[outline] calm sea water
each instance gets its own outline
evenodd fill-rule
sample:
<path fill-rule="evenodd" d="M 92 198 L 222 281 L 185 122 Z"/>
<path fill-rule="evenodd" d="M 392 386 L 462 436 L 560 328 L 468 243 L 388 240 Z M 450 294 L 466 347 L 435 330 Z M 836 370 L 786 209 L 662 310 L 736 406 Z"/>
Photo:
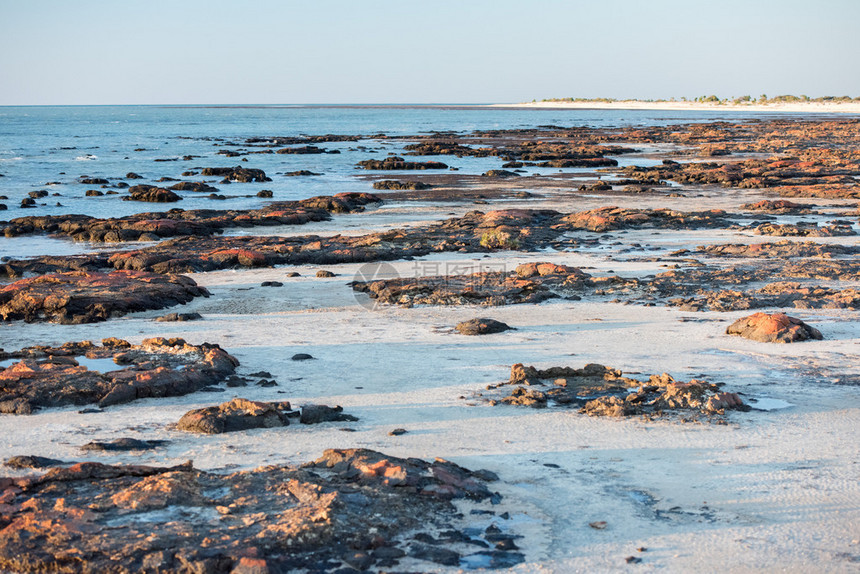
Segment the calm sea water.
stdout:
<path fill-rule="evenodd" d="M 355 164 L 362 159 L 385 157 L 389 152 L 400 153 L 405 142 L 372 139 L 373 134 L 406 135 L 440 131 L 522 128 L 546 125 L 603 127 L 664 124 L 758 117 L 747 113 L 707 112 L 503 109 L 462 106 L 417 107 L 413 106 L 250 106 L 216 107 L 106 106 L 72 107 L 0 107 L 0 179 L 0 193 L 9 209 L 0 213 L 0 218 L 9 219 L 25 215 L 77 213 L 108 217 L 180 207 L 185 208 L 247 209 L 261 206 L 267 201 L 253 196 L 262 189 L 273 190 L 274 200 L 295 199 L 344 191 L 370 191 L 370 182 L 355 178 Z M 107 178 L 114 185 L 132 171 L 145 177 L 128 183 L 154 183 L 163 176 L 199 181 L 199 177 L 183 178 L 180 173 L 200 167 L 238 165 L 263 169 L 274 181 L 260 184 L 214 184 L 229 200 L 215 201 L 202 194 L 183 192 L 184 200 L 174 204 L 155 204 L 121 200 L 126 193 L 86 198 L 85 191 L 101 187 L 78 183 L 79 176 Z M 369 136 L 367 141 L 319 144 L 326 149 L 339 150 L 339 155 L 250 155 L 247 162 L 215 154 L 222 149 L 241 150 L 246 137 L 316 135 L 332 133 Z M 501 166 L 499 158 L 459 158 L 437 158 L 468 173 L 479 173 Z M 20 202 L 29 192 L 43 189 L 51 193 L 34 209 L 20 209 Z M 303 169 L 323 174 L 310 177 L 284 177 L 283 173 Z M 21 248 L 0 238 L 0 256 Z M 181 159 L 185 155 L 201 156 L 188 162 Z M 404 174 L 389 172 L 395 178 Z"/>

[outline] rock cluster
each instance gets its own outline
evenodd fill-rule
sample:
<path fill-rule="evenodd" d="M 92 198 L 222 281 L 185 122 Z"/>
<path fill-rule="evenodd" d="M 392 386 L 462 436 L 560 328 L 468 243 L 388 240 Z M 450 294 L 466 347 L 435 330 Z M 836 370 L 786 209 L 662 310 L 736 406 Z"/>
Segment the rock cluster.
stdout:
<path fill-rule="evenodd" d="M 13 353 L 3 353 L 1 357 L 21 360 L 0 371 L 0 413 L 29 414 L 39 408 L 94 404 L 104 407 L 144 398 L 183 395 L 220 382 L 234 373 L 239 361 L 214 344 L 190 345 L 182 339 L 151 338 L 136 346 L 120 339 L 105 339 L 100 347 L 88 341 L 66 344 L 61 347 L 29 347 Z M 88 369 L 75 358 L 112 359 L 117 366 L 103 372 Z"/>
<path fill-rule="evenodd" d="M 576 268 L 548 263 L 531 263 L 518 266 L 514 272 L 492 271 L 480 272 L 463 275 L 408 277 L 370 282 L 353 282 L 353 290 L 367 293 L 372 298 L 386 303 L 410 306 L 419 304 L 440 305 L 456 305 L 473 304 L 493 306 L 510 304 L 535 303 L 556 297 L 577 298 L 593 285 L 591 276 Z"/>
<path fill-rule="evenodd" d="M 362 211 L 369 205 L 381 203 L 381 199 L 371 194 L 363 193 L 340 193 L 333 196 L 319 196 L 297 201 L 276 202 L 256 210 L 188 210 L 174 209 L 160 213 L 143 213 L 119 218 L 103 219 L 81 215 L 35 216 L 15 218 L 2 227 L 4 234 L 8 237 L 40 232 L 60 234 L 79 241 L 99 241 L 116 242 L 146 240 L 155 241 L 164 238 L 182 236 L 208 236 L 230 228 L 282 225 L 295 225 L 330 219 L 332 213 L 349 213 Z"/>
<path fill-rule="evenodd" d="M 431 161 L 417 162 L 405 161 L 402 157 L 394 156 L 390 156 L 382 160 L 366 160 L 360 161 L 357 165 L 362 168 L 369 170 L 417 170 L 440 169 L 447 169 L 448 165 L 441 162 Z"/>
<path fill-rule="evenodd" d="M 504 520 L 481 533 L 468 535 L 452 526 L 457 518 L 451 499 L 466 498 L 481 506 L 499 498 L 486 485 L 496 477 L 487 471 L 474 472 L 444 460 L 401 459 L 370 450 L 327 450 L 320 459 L 303 467 L 271 466 L 229 474 L 196 471 L 190 463 L 171 467 L 79 463 L 67 468 L 53 468 L 42 476 L 0 480 L 4 526 L 0 533 L 0 569 L 19 572 L 40 571 L 131 571 L 221 573 L 277 572 L 343 569 L 358 570 L 395 568 L 408 555 L 424 569 L 468 563 L 469 559 L 509 566 L 524 561 Z"/>
<path fill-rule="evenodd" d="M 544 408 L 550 405 L 579 408 L 580 412 L 592 416 L 607 416 L 620 417 L 636 415 L 656 416 L 669 413 L 680 412 L 689 415 L 722 415 L 730 409 L 749 410 L 737 394 L 721 391 L 718 385 L 694 379 L 686 383 L 674 380 L 669 374 L 653 375 L 645 382 L 623 376 L 621 371 L 598 364 L 589 364 L 582 368 L 556 367 L 542 370 L 516 363 L 511 368 L 510 380 L 500 385 L 489 385 L 488 390 L 503 388 L 509 385 L 515 385 L 514 390 L 499 400 L 491 399 L 492 404 L 506 404 Z"/>
<path fill-rule="evenodd" d="M 160 274 L 138 271 L 114 271 L 109 273 L 87 272 L 70 272 L 51 274 L 23 279 L 0 288 L 0 321 L 22 320 L 29 322 L 53 322 L 65 324 L 73 324 L 97 322 L 124 315 L 132 312 L 159 309 L 188 302 L 199 296 L 208 296 L 208 291 L 188 277 L 170 274 Z"/>
<path fill-rule="evenodd" d="M 276 402 L 260 402 L 237 398 L 217 406 L 195 409 L 183 415 L 177 424 L 178 430 L 209 434 L 217 434 L 259 428 L 268 428 L 288 426 L 291 418 L 298 418 L 302 424 L 317 424 L 323 422 L 356 421 L 356 417 L 343 413 L 341 407 L 329 407 L 325 405 L 306 405 L 299 411 L 292 411 L 290 403 L 286 401 Z"/>

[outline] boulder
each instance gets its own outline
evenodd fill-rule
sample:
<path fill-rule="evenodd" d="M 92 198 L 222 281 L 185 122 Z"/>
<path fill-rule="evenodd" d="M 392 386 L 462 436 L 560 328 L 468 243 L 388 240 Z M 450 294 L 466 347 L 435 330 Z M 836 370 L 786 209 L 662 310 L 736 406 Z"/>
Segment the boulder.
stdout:
<path fill-rule="evenodd" d="M 270 428 L 290 425 L 287 414 L 291 409 L 289 402 L 282 402 L 270 403 L 253 401 L 237 398 L 217 406 L 195 409 L 184 414 L 177 424 L 177 428 L 184 431 L 211 434 L 239 431 L 257 428 Z"/>
<path fill-rule="evenodd" d="M 182 199 L 179 195 L 167 189 L 155 186 L 142 184 L 130 187 L 129 192 L 130 195 L 123 198 L 124 200 L 128 200 L 163 203 L 170 202 L 176 202 Z"/>
<path fill-rule="evenodd" d="M 304 405 L 301 410 L 300 422 L 303 424 L 316 424 L 324 422 L 353 422 L 358 420 L 357 417 L 344 413 L 341 406 L 330 407 L 325 405 Z"/>
<path fill-rule="evenodd" d="M 770 314 L 759 312 L 752 315 L 739 319 L 727 328 L 726 333 L 730 335 L 738 335 L 753 340 L 763 342 L 788 343 L 808 340 L 812 339 L 817 340 L 823 339 L 821 332 L 798 319 L 782 313 Z"/>
<path fill-rule="evenodd" d="M 455 328 L 459 332 L 464 335 L 480 335 L 498 333 L 512 329 L 510 326 L 502 322 L 486 318 L 477 318 L 458 323 Z"/>

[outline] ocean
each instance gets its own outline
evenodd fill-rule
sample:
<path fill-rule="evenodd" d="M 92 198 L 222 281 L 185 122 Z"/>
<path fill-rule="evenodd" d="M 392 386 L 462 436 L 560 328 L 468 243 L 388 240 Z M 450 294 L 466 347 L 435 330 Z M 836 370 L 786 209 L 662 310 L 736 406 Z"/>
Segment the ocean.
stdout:
<path fill-rule="evenodd" d="M 372 138 L 377 134 L 400 136 L 437 132 L 527 128 L 545 125 L 607 127 L 637 125 L 661 125 L 692 122 L 774 117 L 773 114 L 673 111 L 526 109 L 473 106 L 118 106 L 0 107 L 0 195 L 8 210 L 0 212 L 2 220 L 31 215 L 85 214 L 100 217 L 114 217 L 173 208 L 253 209 L 273 200 L 291 200 L 342 192 L 371 191 L 370 182 L 355 177 L 357 161 L 401 153 L 407 141 Z M 246 138 L 326 134 L 361 135 L 367 139 L 356 142 L 326 142 L 317 146 L 340 154 L 302 155 L 260 154 L 243 158 L 218 155 L 221 150 L 263 149 L 245 147 Z M 193 181 L 209 180 L 227 200 L 211 200 L 206 193 L 182 192 L 183 200 L 169 205 L 121 200 L 128 192 L 116 188 L 115 183 L 171 185 L 157 181 L 164 177 Z M 225 167 L 239 165 L 264 170 L 273 182 L 220 184 L 219 178 L 183 177 L 181 173 L 204 167 Z M 468 173 L 478 173 L 500 167 L 500 158 L 460 158 L 444 156 L 443 161 Z M 0 239 L 0 256 L 34 254 L 44 251 L 31 237 L 14 241 Z M 36 209 L 21 209 L 21 200 L 31 192 L 45 190 L 49 196 L 38 199 Z M 81 250 L 52 240 L 51 253 L 60 255 Z M 106 187 L 79 183 L 83 176 L 110 180 Z M 288 177 L 283 174 L 304 169 L 321 175 Z M 96 197 L 85 196 L 88 189 L 118 192 Z M 257 191 L 272 190 L 272 199 L 256 197 Z M 142 179 L 124 180 L 129 171 L 141 175 Z M 394 179 L 403 173 L 388 172 Z"/>

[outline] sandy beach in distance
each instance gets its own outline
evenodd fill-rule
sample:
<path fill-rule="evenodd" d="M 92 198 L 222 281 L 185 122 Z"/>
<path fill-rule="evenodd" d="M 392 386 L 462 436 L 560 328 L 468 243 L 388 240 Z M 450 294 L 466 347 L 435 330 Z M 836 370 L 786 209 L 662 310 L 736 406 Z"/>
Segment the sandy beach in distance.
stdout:
<path fill-rule="evenodd" d="M 757 113 L 778 112 L 806 113 L 811 114 L 823 113 L 860 114 L 860 102 L 840 103 L 810 102 L 753 104 L 721 104 L 675 101 L 656 101 L 652 102 L 635 100 L 609 102 L 589 101 L 576 102 L 572 101 L 540 101 L 509 104 L 492 104 L 491 107 L 514 108 L 559 109 L 584 110 L 589 109 L 622 110 L 652 110 L 753 112 Z"/>

